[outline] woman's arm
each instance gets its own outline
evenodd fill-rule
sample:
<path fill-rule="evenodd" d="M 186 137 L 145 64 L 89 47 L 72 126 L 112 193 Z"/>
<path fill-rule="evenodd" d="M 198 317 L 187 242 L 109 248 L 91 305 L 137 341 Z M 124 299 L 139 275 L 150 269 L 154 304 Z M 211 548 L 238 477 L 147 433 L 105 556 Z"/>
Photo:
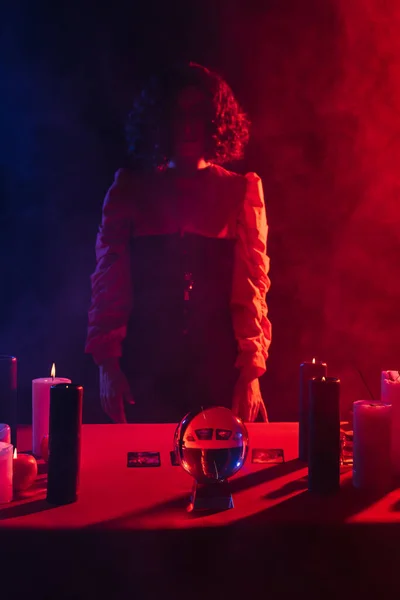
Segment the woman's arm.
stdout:
<path fill-rule="evenodd" d="M 267 315 L 266 295 L 270 286 L 269 273 L 269 259 L 267 255 L 267 242 L 268 228 L 261 178 L 253 172 L 246 176 L 246 188 L 244 201 L 238 218 L 231 306 L 234 330 L 238 345 L 238 357 L 235 365 L 240 369 L 240 381 L 238 389 L 245 403 L 251 402 L 251 395 L 256 399 L 250 388 L 257 388 L 258 382 L 254 383 L 266 370 L 266 361 L 271 340 L 271 325 Z M 247 394 L 243 392 L 245 385 L 249 384 Z M 236 398 L 236 403 L 241 399 Z"/>
<path fill-rule="evenodd" d="M 127 325 L 132 306 L 132 286 L 130 268 L 130 252 L 131 220 L 129 207 L 132 184 L 130 173 L 121 169 L 116 174 L 115 179 L 105 198 L 103 206 L 102 221 L 96 241 L 96 269 L 91 278 L 92 290 L 92 298 L 89 314 L 89 324 L 85 352 L 93 355 L 96 364 L 101 365 L 120 357 L 122 353 L 122 342 L 126 335 Z"/>

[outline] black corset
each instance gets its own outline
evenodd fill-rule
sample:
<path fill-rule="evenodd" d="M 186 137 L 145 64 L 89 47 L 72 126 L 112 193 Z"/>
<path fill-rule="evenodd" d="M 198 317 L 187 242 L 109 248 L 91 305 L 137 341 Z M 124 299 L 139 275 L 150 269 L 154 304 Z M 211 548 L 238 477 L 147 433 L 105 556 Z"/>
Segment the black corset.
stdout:
<path fill-rule="evenodd" d="M 124 354 L 130 357 L 129 363 L 140 371 L 174 370 L 194 361 L 201 361 L 214 355 L 216 361 L 221 353 L 225 360 L 229 357 L 229 362 L 234 362 L 236 351 L 230 308 L 234 250 L 235 240 L 213 238 L 192 234 L 168 234 L 132 238 L 131 265 L 133 288 L 133 308 L 124 345 Z"/>

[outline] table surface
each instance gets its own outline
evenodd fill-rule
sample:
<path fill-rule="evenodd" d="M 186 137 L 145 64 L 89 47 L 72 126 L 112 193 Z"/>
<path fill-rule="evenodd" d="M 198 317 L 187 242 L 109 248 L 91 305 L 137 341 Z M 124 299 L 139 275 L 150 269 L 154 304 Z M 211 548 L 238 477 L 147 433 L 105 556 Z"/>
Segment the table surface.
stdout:
<path fill-rule="evenodd" d="M 172 466 L 169 458 L 176 424 L 138 425 L 84 425 L 82 433 L 82 457 L 79 499 L 76 503 L 59 507 L 50 507 L 46 501 L 46 482 L 45 465 L 41 463 L 37 483 L 12 503 L 0 507 L 0 528 L 70 529 L 81 528 L 160 530 L 223 526 L 234 524 L 258 527 L 262 523 L 314 523 L 391 523 L 400 521 L 400 492 L 396 489 L 382 498 L 353 489 L 350 469 L 343 471 L 340 492 L 330 497 L 314 496 L 307 491 L 307 468 L 297 459 L 298 423 L 248 424 L 250 448 L 247 460 L 240 472 L 230 480 L 235 509 L 209 515 L 188 515 L 186 508 L 193 480 L 181 467 Z M 127 455 L 128 451 L 159 451 L 161 456 L 161 466 L 154 468 L 127 468 Z M 251 451 L 255 448 L 284 448 L 285 458 L 284 464 L 260 465 L 251 463 Z M 19 431 L 18 452 L 28 451 L 31 446 L 31 427 L 24 427 Z"/>

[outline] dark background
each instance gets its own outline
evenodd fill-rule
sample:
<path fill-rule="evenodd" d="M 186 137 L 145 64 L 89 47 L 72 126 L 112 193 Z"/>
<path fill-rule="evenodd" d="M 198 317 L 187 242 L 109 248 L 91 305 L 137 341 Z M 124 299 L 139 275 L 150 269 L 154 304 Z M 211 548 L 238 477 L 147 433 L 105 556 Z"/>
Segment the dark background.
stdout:
<path fill-rule="evenodd" d="M 245 161 L 237 167 L 239 171 L 256 170 L 263 178 L 270 225 L 271 287 L 269 302 L 274 337 L 266 376 L 261 381 L 271 420 L 296 420 L 298 364 L 315 356 L 328 361 L 330 374 L 342 378 L 342 403 L 344 415 L 353 401 L 368 396 L 359 369 L 375 395 L 379 393 L 380 369 L 400 367 L 400 251 L 399 228 L 400 166 L 400 19 L 395 1 L 357 0 L 216 1 L 155 3 L 115 0 L 106 7 L 85 0 L 55 3 L 25 0 L 3 7 L 0 28 L 1 141 L 0 184 L 0 352 L 18 356 L 21 420 L 29 422 L 31 378 L 47 376 L 54 360 L 59 374 L 85 385 L 85 421 L 100 421 L 96 368 L 83 352 L 90 295 L 89 277 L 94 268 L 94 243 L 104 195 L 124 157 L 123 123 L 135 88 L 146 75 L 174 59 L 191 59 L 218 70 L 227 78 L 253 121 L 253 136 Z"/>

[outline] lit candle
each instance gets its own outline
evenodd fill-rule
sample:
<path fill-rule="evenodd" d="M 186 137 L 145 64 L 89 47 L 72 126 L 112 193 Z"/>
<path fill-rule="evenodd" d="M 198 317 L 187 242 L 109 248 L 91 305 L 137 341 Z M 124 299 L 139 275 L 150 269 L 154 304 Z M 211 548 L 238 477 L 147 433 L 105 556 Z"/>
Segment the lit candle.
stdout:
<path fill-rule="evenodd" d="M 32 455 L 24 454 L 17 454 L 17 449 L 15 448 L 13 456 L 13 487 L 14 491 L 23 491 L 30 487 L 35 482 L 37 475 L 37 461 Z"/>
<path fill-rule="evenodd" d="M 11 432 L 10 428 L 8 424 L 0 423 L 0 441 L 8 444 L 11 443 Z"/>
<path fill-rule="evenodd" d="M 0 388 L 1 392 L 0 409 L 0 422 L 8 424 L 11 430 L 11 443 L 16 446 L 17 440 L 17 361 L 16 357 L 4 355 L 0 355 Z"/>
<path fill-rule="evenodd" d="M 399 371 L 386 371 L 382 373 L 381 386 L 381 399 L 383 403 L 392 406 L 391 419 L 391 457 L 392 467 L 395 475 L 400 476 L 400 375 Z"/>
<path fill-rule="evenodd" d="M 366 489 L 389 490 L 392 483 L 391 448 L 391 413 L 392 407 L 377 401 L 361 401 L 353 402 L 353 483 L 356 488 Z"/>
<path fill-rule="evenodd" d="M 313 379 L 309 383 L 310 398 L 309 447 L 309 461 L 308 486 L 310 491 L 323 494 L 337 491 L 340 487 L 340 379 L 322 377 Z"/>
<path fill-rule="evenodd" d="M 55 365 L 53 364 L 50 377 L 32 380 L 32 448 L 34 456 L 41 457 L 41 443 L 44 436 L 48 435 L 49 431 L 50 387 L 59 383 L 72 383 L 69 379 L 55 377 Z"/>
<path fill-rule="evenodd" d="M 309 381 L 314 378 L 326 376 L 327 374 L 327 366 L 325 362 L 318 361 L 314 358 L 311 362 L 305 362 L 300 365 L 300 378 L 299 401 L 299 458 L 303 461 L 308 461 L 309 423 Z"/>
<path fill-rule="evenodd" d="M 13 497 L 13 446 L 4 442 L 0 442 L 0 504 L 11 502 Z"/>

